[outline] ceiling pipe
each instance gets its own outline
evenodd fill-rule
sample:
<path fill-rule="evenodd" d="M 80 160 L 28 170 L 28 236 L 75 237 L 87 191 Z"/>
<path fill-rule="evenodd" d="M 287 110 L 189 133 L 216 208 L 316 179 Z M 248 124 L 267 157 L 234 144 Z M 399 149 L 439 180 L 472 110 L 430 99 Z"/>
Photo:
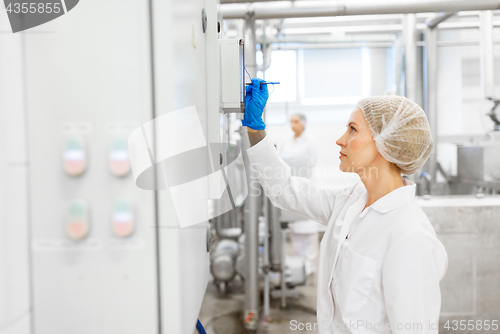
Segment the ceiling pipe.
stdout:
<path fill-rule="evenodd" d="M 335 16 L 358 15 L 395 14 L 403 14 L 429 12 L 448 12 L 478 10 L 493 10 L 500 9 L 500 0 L 483 0 L 479 1 L 463 0 L 444 0 L 440 1 L 430 0 L 387 0 L 383 1 L 363 0 L 342 0 L 344 1 L 326 2 L 321 1 L 289 2 L 283 3 L 289 6 L 282 6 L 280 1 L 272 1 L 281 6 L 273 8 L 265 8 L 265 6 L 254 6 L 254 8 L 246 8 L 232 9 L 226 5 L 221 5 L 222 14 L 225 19 L 244 19 L 249 13 L 253 13 L 256 19 L 298 18 L 303 17 L 322 17 Z"/>
<path fill-rule="evenodd" d="M 237 4 L 246 3 L 263 2 L 276 2 L 276 0 L 221 0 L 220 3 L 223 4 L 234 4 L 239 3 Z"/>
<path fill-rule="evenodd" d="M 394 42 L 388 41 L 386 42 L 363 42 L 341 43 L 311 43 L 307 44 L 287 45 L 283 47 L 276 45 L 270 47 L 274 50 L 288 50 L 311 49 L 321 49 L 354 48 L 359 48 L 363 47 L 376 48 L 386 48 L 394 46 Z"/>
<path fill-rule="evenodd" d="M 335 35 L 333 34 L 354 36 L 356 34 L 385 34 L 385 35 L 402 33 L 405 26 L 401 24 L 397 25 L 390 24 L 388 25 L 369 25 L 357 26 L 329 27 L 321 29 L 317 27 L 309 28 L 283 28 L 281 31 L 282 34 L 287 36 L 298 35 Z M 480 22 L 445 22 L 436 27 L 436 29 L 441 30 L 472 29 L 479 29 L 481 25 Z M 424 23 L 417 23 L 416 27 L 417 31 L 424 32 L 429 27 Z M 500 27 L 500 21 L 492 21 L 493 27 Z M 420 41 L 416 41 L 417 45 L 419 45 Z"/>
<path fill-rule="evenodd" d="M 384 37 L 380 38 L 380 29 L 374 33 L 371 25 L 365 25 L 361 26 L 354 26 L 335 27 L 336 31 L 332 30 L 334 27 L 330 27 L 326 30 L 315 34 L 309 33 L 296 34 L 292 32 L 296 30 L 300 31 L 301 29 L 291 28 L 284 28 L 282 32 L 287 36 L 282 39 L 284 43 L 290 42 L 295 38 L 301 40 L 305 38 L 312 38 L 319 39 L 323 42 L 350 41 L 370 41 L 383 39 L 388 41 L 389 37 Z M 467 29 L 479 29 L 481 26 L 481 21 L 475 22 L 444 22 L 435 27 L 435 29 L 444 30 Z M 394 36 L 401 33 L 403 29 L 403 25 L 391 25 L 393 30 L 386 26 L 384 29 L 388 32 L 382 36 Z M 228 37 L 244 36 L 237 23 L 234 31 L 230 31 L 225 34 Z M 416 30 L 424 32 L 429 26 L 425 23 L 417 23 Z M 492 22 L 493 28 L 500 27 L 500 19 Z M 467 41 L 462 45 L 474 45 L 479 42 Z M 424 42 L 416 41 L 417 46 L 423 46 Z M 259 39 L 262 33 L 257 31 L 257 35 Z M 438 42 L 441 45 L 446 44 L 446 41 Z M 302 31 L 308 32 L 307 28 L 302 28 Z M 244 20 L 237 20 L 235 22 L 240 23 Z M 454 45 L 459 42 L 452 42 Z M 334 34 L 338 30 L 338 35 Z M 497 44 L 498 40 L 493 42 Z M 293 29 L 293 31 L 288 30 Z"/>
<path fill-rule="evenodd" d="M 393 33 L 400 33 L 404 30 L 404 25 L 392 24 L 385 25 L 372 25 L 354 26 L 330 27 L 322 29 L 316 28 L 284 28 L 282 31 L 283 34 L 292 35 L 299 34 L 302 30 L 304 34 L 311 34 L 316 33 L 331 34 L 335 33 L 348 34 L 369 34 L 367 33 L 375 34 L 384 33 L 388 34 Z M 480 22 L 448 22 L 436 27 L 436 29 L 443 30 L 466 29 L 476 29 L 480 28 L 481 24 Z M 427 25 L 418 23 L 416 26 L 416 30 L 424 32 L 428 27 Z M 493 27 L 500 27 L 500 21 L 493 21 Z"/>
<path fill-rule="evenodd" d="M 341 38 L 334 38 L 331 36 L 305 36 L 291 35 L 281 38 L 266 38 L 265 42 L 268 44 L 281 43 L 299 43 L 303 44 L 306 43 L 310 44 L 319 43 L 327 43 L 331 44 L 336 43 L 344 43 L 367 42 L 393 42 L 397 39 L 395 35 L 391 34 L 386 34 L 382 35 L 348 35 Z M 259 42 L 263 42 L 263 39 L 258 39 Z"/>
<path fill-rule="evenodd" d="M 400 23 L 404 15 L 398 14 L 386 14 L 384 15 L 370 15 L 348 16 L 325 17 L 319 18 L 295 18 L 285 19 L 284 26 L 287 27 L 320 26 L 326 26 L 330 27 L 335 26 L 356 25 L 358 22 L 365 25 L 372 24 L 386 24 L 389 22 Z"/>
<path fill-rule="evenodd" d="M 271 64 L 271 54 L 273 49 L 272 44 L 266 41 L 266 43 L 261 43 L 262 50 L 263 54 L 263 64 L 261 65 L 257 65 L 257 70 L 260 71 L 264 72 L 268 70 Z"/>
<path fill-rule="evenodd" d="M 455 12 L 441 13 L 437 14 L 437 15 L 426 20 L 426 22 L 425 22 L 428 28 L 434 29 L 435 28 L 442 22 L 453 16 L 458 12 L 456 10 Z"/>

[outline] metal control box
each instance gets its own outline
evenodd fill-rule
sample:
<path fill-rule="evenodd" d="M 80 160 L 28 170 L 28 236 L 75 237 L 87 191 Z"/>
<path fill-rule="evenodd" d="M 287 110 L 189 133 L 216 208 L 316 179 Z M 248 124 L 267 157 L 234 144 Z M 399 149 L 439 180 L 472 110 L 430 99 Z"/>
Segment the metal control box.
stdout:
<path fill-rule="evenodd" d="M 218 41 L 220 46 L 221 74 L 221 108 L 224 113 L 243 113 L 244 111 L 245 88 L 244 75 L 244 41 L 241 39 L 222 39 Z"/>
<path fill-rule="evenodd" d="M 473 146 L 457 145 L 457 173 L 459 177 L 483 181 L 500 180 L 500 142 L 494 142 L 489 145 L 481 146 Z"/>

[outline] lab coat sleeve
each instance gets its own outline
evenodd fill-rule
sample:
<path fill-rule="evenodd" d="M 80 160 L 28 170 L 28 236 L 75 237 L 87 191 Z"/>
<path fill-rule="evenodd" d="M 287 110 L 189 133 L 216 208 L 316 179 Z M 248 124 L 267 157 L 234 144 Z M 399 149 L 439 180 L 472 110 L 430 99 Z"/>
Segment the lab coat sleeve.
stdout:
<path fill-rule="evenodd" d="M 397 239 L 391 246 L 385 257 L 382 272 L 383 291 L 388 318 L 394 334 L 407 333 L 438 333 L 441 298 L 439 282 L 443 277 L 447 269 L 448 261 L 446 251 L 437 238 L 425 232 L 413 231 L 405 234 Z"/>
<path fill-rule="evenodd" d="M 282 142 L 281 143 L 277 145 L 277 150 L 279 155 L 281 156 L 283 152 L 284 141 Z M 267 135 L 266 136 L 267 138 Z"/>
<path fill-rule="evenodd" d="M 267 134 L 261 141 L 246 151 L 249 159 L 251 168 L 255 173 L 266 195 L 275 206 L 281 209 L 288 210 L 316 222 L 327 225 L 332 215 L 334 205 L 340 202 L 343 198 L 347 198 L 352 192 L 354 185 L 346 186 L 337 188 L 331 187 L 327 187 L 316 184 L 306 178 L 291 176 L 291 169 L 279 155 Z M 250 184 L 251 188 L 256 186 Z"/>

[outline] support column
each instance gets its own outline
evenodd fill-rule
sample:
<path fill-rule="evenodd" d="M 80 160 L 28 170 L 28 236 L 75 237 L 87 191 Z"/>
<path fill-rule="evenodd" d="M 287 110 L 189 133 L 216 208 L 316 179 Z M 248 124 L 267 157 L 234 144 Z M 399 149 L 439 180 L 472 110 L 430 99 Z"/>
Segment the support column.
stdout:
<path fill-rule="evenodd" d="M 425 105 L 427 116 L 430 126 L 432 137 L 434 144 L 427 165 L 427 171 L 431 177 L 431 183 L 436 182 L 437 166 L 437 144 L 438 126 L 437 103 L 438 67 L 437 32 L 435 28 L 427 27 L 425 33 L 425 60 L 426 64 L 425 69 L 424 91 L 425 95 Z"/>
<path fill-rule="evenodd" d="M 481 82 L 483 94 L 484 98 L 493 97 L 494 89 L 494 74 L 493 67 L 494 69 L 493 46 L 493 32 L 492 15 L 492 11 L 482 11 L 480 13 L 481 49 L 480 47 L 481 53 Z"/>

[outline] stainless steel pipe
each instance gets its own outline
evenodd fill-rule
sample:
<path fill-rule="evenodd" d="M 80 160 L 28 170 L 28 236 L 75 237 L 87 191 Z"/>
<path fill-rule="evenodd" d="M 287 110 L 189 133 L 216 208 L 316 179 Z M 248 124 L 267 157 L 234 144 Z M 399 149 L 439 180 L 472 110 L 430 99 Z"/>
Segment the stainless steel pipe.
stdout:
<path fill-rule="evenodd" d="M 411 100 L 416 102 L 417 96 L 417 50 L 416 41 L 417 37 L 416 28 L 416 14 L 406 14 L 404 20 L 404 35 L 405 57 L 405 96 Z"/>
<path fill-rule="evenodd" d="M 437 140 L 438 136 L 437 111 L 438 65 L 437 29 L 428 27 L 425 33 L 425 52 L 426 70 L 424 83 L 425 107 L 428 120 L 430 125 L 432 138 L 434 143 L 427 165 L 427 170 L 433 183 L 436 181 L 437 163 Z M 431 193 L 431 189 L 429 187 L 429 193 Z"/>
<path fill-rule="evenodd" d="M 307 1 L 307 3 L 300 3 L 300 8 L 298 2 L 290 3 L 286 3 L 282 6 L 271 8 L 265 8 L 265 6 L 256 6 L 250 9 L 246 8 L 236 8 L 238 9 L 226 8 L 223 4 L 221 7 L 224 19 L 245 19 L 248 13 L 253 13 L 256 20 L 257 19 L 294 18 L 303 17 L 320 17 L 354 15 L 395 14 L 403 14 L 429 12 L 448 12 L 478 10 L 493 10 L 500 9 L 500 0 L 483 0 L 479 1 L 461 0 L 444 0 L 440 1 L 430 0 L 387 0 L 383 1 L 363 0 L 346 0 L 332 2 L 331 6 L 325 5 L 325 1 Z M 278 0 L 273 3 L 280 3 Z"/>
<path fill-rule="evenodd" d="M 260 302 L 259 298 L 258 269 L 259 264 L 258 251 L 259 240 L 258 233 L 258 219 L 261 209 L 262 192 L 255 173 L 251 168 L 248 158 L 245 153 L 245 169 L 249 183 L 248 188 L 248 196 L 245 201 L 244 209 L 245 253 L 246 258 L 245 295 L 244 326 L 250 331 L 256 331 L 259 324 L 259 310 Z M 252 15 L 248 15 L 245 21 L 245 42 L 244 49 L 245 66 L 247 70 L 252 77 L 256 77 L 256 48 L 255 17 Z M 242 126 L 241 129 L 243 152 L 250 146 L 247 134 L 247 128 Z"/>
<path fill-rule="evenodd" d="M 480 22 L 481 40 L 480 44 L 481 56 L 480 60 L 481 62 L 481 82 L 483 93 L 484 98 L 493 97 L 494 89 L 494 66 L 493 43 L 493 36 L 492 11 L 484 11 L 480 13 Z"/>
<path fill-rule="evenodd" d="M 268 201 L 268 207 L 269 227 L 271 236 L 271 240 L 270 251 L 271 269 L 275 271 L 280 271 L 283 269 L 282 262 L 282 244 L 281 225 L 279 217 L 280 210 L 273 205 L 268 199 L 265 200 Z"/>

